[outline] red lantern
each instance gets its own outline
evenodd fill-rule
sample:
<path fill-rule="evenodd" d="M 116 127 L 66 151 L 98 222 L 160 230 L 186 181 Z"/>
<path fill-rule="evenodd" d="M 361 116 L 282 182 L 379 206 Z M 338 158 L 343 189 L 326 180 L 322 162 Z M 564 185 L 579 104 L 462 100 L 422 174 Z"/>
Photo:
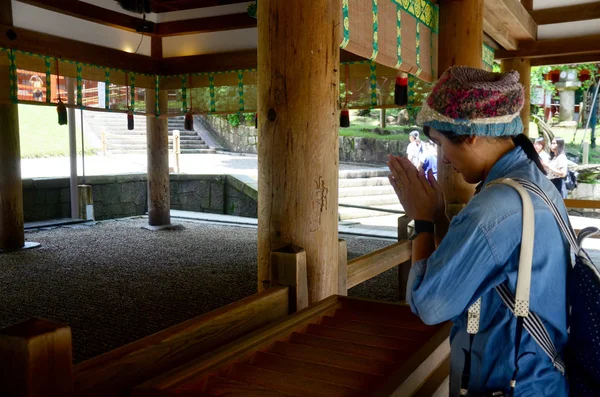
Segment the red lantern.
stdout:
<path fill-rule="evenodd" d="M 341 111 L 340 116 L 340 127 L 345 128 L 351 127 L 350 126 L 350 119 L 349 110 L 346 104 L 344 106 Z"/>
<path fill-rule="evenodd" d="M 396 77 L 395 92 L 394 103 L 398 106 L 406 106 L 408 103 L 408 75 L 405 73 L 401 73 Z"/>
<path fill-rule="evenodd" d="M 551 82 L 555 83 L 559 82 L 560 78 L 560 70 L 559 70 L 556 69 L 549 72 L 548 73 L 548 80 L 553 81 Z"/>
<path fill-rule="evenodd" d="M 579 72 L 579 76 L 578 77 L 580 82 L 582 82 L 582 83 L 589 80 L 591 78 L 591 74 L 589 70 L 585 69 L 584 69 Z"/>

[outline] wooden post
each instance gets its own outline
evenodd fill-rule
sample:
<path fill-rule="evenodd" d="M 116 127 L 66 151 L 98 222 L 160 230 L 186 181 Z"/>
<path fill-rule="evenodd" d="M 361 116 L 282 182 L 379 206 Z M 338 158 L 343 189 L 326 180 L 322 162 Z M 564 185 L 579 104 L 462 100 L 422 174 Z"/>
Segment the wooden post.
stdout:
<path fill-rule="evenodd" d="M 399 287 L 399 298 L 402 302 L 406 300 L 407 285 L 409 272 L 411 267 L 412 262 L 409 258 L 409 260 L 402 263 L 398 265 Z M 398 241 L 404 241 L 409 239 L 408 224 L 412 221 L 408 216 L 404 215 L 398 218 Z"/>
<path fill-rule="evenodd" d="M 501 64 L 502 71 L 505 72 L 512 70 L 516 70 L 520 75 L 520 82 L 524 88 L 524 105 L 520 115 L 523 123 L 524 129 L 523 133 L 529 137 L 530 104 L 531 82 L 531 72 L 530 59 L 526 58 L 513 58 L 511 59 L 503 60 Z"/>
<path fill-rule="evenodd" d="M 77 143 L 76 128 L 77 122 L 75 112 L 75 108 L 71 107 L 67 109 L 68 117 L 69 141 L 70 165 L 70 190 L 71 218 L 77 218 L 79 215 L 78 178 L 77 171 Z M 72 78 L 67 78 L 67 100 L 69 104 L 75 104 L 76 79 Z M 83 130 L 83 125 L 81 127 Z"/>
<path fill-rule="evenodd" d="M 177 173 L 181 173 L 180 164 L 180 156 L 181 152 L 180 141 L 180 131 L 178 130 L 174 130 L 173 133 L 173 146 L 175 157 L 175 169 Z"/>
<path fill-rule="evenodd" d="M 5 395 L 13 397 L 68 397 L 73 395 L 71 331 L 68 326 L 38 319 L 31 319 L 7 328 L 0 331 L 0 382 L 0 395 Z"/>
<path fill-rule="evenodd" d="M 164 226 L 170 224 L 170 193 L 168 139 L 168 119 L 165 117 L 147 116 L 147 136 L 148 176 L 148 218 L 150 226 Z M 146 111 L 154 114 L 156 97 L 154 90 L 146 90 Z M 167 92 L 161 89 L 158 100 L 161 113 L 166 111 L 167 107 Z"/>
<path fill-rule="evenodd" d="M 293 245 L 289 245 L 271 253 L 272 272 L 271 277 L 278 285 L 288 286 L 290 294 L 289 301 L 290 311 L 288 312 L 293 313 L 308 307 L 307 271 L 306 262 L 306 253 L 304 249 Z"/>
<path fill-rule="evenodd" d="M 347 296 L 347 290 L 348 292 L 347 283 L 347 270 L 348 265 L 347 254 L 347 243 L 344 239 L 339 239 L 339 245 L 338 278 L 338 294 L 341 295 Z"/>
<path fill-rule="evenodd" d="M 78 207 L 79 213 L 79 218 L 86 220 L 94 220 L 95 218 L 93 204 L 92 185 L 78 185 L 79 195 L 79 203 Z"/>
<path fill-rule="evenodd" d="M 271 274 L 270 252 L 292 243 L 303 247 L 306 251 L 308 274 L 309 302 L 316 302 L 336 293 L 338 288 L 338 192 L 339 68 L 341 33 L 341 0 L 313 0 L 308 8 L 305 0 L 261 0 L 258 4 L 258 44 L 259 123 L 258 158 L 259 180 L 258 203 L 258 260 L 259 290 L 263 290 L 263 283 Z"/>
<path fill-rule="evenodd" d="M 0 107 L 0 250 L 12 250 L 21 248 L 25 245 L 24 232 L 24 226 L 23 203 L 20 158 L 20 144 L 18 110 L 18 105 L 10 103 L 2 103 Z M 0 0 L 0 23 L 12 27 L 12 7 L 11 0 Z M 0 67 L 0 77 L 3 81 L 1 87 L 10 87 L 8 68 Z"/>
<path fill-rule="evenodd" d="M 448 0 L 440 0 L 439 4 L 440 12 L 438 56 L 438 69 L 440 74 L 453 65 L 460 65 L 481 68 L 482 62 L 483 30 L 483 12 L 484 0 L 464 0 L 460 1 Z M 451 217 L 458 213 L 474 194 L 475 187 L 465 182 L 460 174 L 456 173 L 451 166 L 442 164 L 443 154 L 439 149 L 438 158 L 439 181 L 446 195 L 448 214 Z"/>
<path fill-rule="evenodd" d="M 380 110 L 380 125 L 382 129 L 386 128 L 386 110 L 387 109 L 383 108 L 381 109 Z"/>

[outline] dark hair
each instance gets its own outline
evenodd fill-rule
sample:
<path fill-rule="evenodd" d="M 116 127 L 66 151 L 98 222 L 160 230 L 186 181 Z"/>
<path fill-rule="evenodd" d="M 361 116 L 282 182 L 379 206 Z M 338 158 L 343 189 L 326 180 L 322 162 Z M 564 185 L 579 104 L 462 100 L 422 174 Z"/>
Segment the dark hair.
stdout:
<path fill-rule="evenodd" d="M 541 144 L 543 150 L 544 148 L 545 150 L 546 144 L 545 139 L 542 137 L 538 137 L 540 138 L 535 139 L 534 143 Z"/>
<path fill-rule="evenodd" d="M 565 143 L 563 138 L 556 137 L 552 140 L 556 141 L 557 147 L 557 154 L 554 153 L 551 149 L 550 158 L 553 159 L 564 153 L 565 149 Z"/>
<path fill-rule="evenodd" d="M 539 170 L 545 175 L 548 174 L 541 162 L 541 160 L 530 139 L 525 134 L 521 134 L 511 137 L 489 137 L 492 139 L 501 140 L 512 139 L 515 146 L 520 147 L 531 161 L 535 163 Z M 448 139 L 452 144 L 459 145 L 464 144 L 469 139 L 470 135 L 458 135 L 451 131 L 438 131 L 438 132 Z M 426 126 L 423 129 L 425 135 L 429 138 L 430 127 Z M 563 141 L 563 149 L 564 147 L 564 139 Z"/>

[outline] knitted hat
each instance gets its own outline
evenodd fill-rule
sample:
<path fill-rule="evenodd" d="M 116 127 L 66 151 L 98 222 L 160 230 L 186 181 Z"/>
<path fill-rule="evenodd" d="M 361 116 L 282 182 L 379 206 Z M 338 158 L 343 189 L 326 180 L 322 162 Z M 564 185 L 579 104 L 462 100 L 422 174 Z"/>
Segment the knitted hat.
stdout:
<path fill-rule="evenodd" d="M 504 73 L 495 73 L 468 67 L 458 66 L 449 68 L 440 78 L 424 103 L 417 119 L 417 123 L 443 131 L 451 131 L 459 135 L 502 136 L 513 136 L 522 133 L 523 125 L 519 114 L 524 102 L 524 88 L 519 82 L 519 74 L 515 71 Z"/>

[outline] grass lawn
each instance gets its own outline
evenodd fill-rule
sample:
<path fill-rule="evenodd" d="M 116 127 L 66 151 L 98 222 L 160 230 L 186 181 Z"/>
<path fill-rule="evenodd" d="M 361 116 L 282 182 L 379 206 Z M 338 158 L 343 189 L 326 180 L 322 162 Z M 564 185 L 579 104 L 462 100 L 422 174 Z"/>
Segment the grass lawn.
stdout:
<path fill-rule="evenodd" d="M 21 153 L 21 158 L 32 158 L 62 156 L 69 156 L 69 130 L 67 125 L 61 126 L 58 123 L 58 118 L 55 106 L 47 106 L 27 105 L 19 104 L 19 122 Z M 77 141 L 78 153 L 81 154 L 81 132 L 79 126 L 77 128 Z M 92 154 L 98 149 L 91 146 L 89 142 L 86 142 L 86 154 Z M 76 118 L 80 114 L 76 111 Z"/>
<path fill-rule="evenodd" d="M 368 138 L 384 140 L 394 140 L 407 141 L 409 140 L 408 133 L 411 127 L 407 126 L 392 125 L 388 124 L 385 129 L 385 130 L 393 132 L 389 135 L 382 135 L 371 132 L 376 128 L 379 128 L 380 124 L 379 114 L 379 110 L 372 110 L 369 116 L 358 116 L 356 111 L 351 111 L 351 116 L 350 127 L 346 128 L 340 128 L 339 136 Z"/>

